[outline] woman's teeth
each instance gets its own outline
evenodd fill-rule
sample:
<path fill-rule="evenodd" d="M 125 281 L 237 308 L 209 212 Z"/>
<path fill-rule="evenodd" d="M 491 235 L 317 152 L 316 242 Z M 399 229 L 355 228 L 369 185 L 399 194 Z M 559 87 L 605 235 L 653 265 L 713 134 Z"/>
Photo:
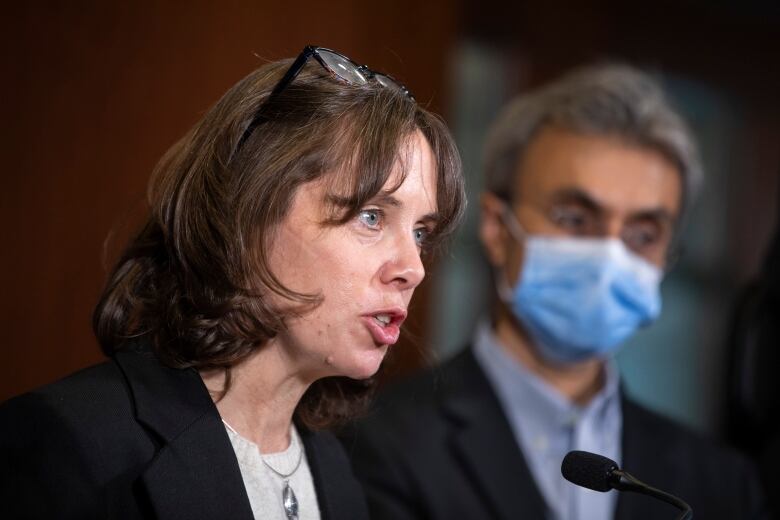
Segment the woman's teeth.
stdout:
<path fill-rule="evenodd" d="M 385 326 L 389 324 L 391 321 L 391 316 L 387 314 L 379 314 L 373 317 L 380 323 Z"/>

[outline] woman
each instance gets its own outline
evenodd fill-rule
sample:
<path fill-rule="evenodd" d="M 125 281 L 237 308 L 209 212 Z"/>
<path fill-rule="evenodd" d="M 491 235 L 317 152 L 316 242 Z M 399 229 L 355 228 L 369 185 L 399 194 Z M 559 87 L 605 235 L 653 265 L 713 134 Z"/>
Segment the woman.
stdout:
<path fill-rule="evenodd" d="M 0 451 L 3 457 L 0 496 L 17 516 L 40 518 L 366 518 L 362 494 L 336 441 L 321 430 L 351 416 L 365 402 L 370 383 L 388 349 L 397 339 L 412 293 L 425 274 L 420 258 L 452 230 L 462 214 L 464 198 L 458 155 L 442 122 L 418 105 L 403 86 L 326 49 L 307 47 L 296 61 L 267 64 L 236 84 L 160 162 L 150 183 L 150 218 L 114 268 L 94 315 L 95 332 L 109 361 L 4 404 L 0 412 Z"/>

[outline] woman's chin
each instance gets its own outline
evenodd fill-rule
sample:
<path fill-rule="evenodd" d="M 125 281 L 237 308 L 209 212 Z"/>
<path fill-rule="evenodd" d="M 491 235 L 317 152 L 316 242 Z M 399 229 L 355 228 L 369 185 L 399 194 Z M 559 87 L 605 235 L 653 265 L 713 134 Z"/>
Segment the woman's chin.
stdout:
<path fill-rule="evenodd" d="M 389 346 L 384 345 L 368 352 L 362 352 L 352 360 L 349 368 L 344 371 L 343 375 L 350 378 L 360 380 L 369 378 L 375 375 L 379 369 Z"/>

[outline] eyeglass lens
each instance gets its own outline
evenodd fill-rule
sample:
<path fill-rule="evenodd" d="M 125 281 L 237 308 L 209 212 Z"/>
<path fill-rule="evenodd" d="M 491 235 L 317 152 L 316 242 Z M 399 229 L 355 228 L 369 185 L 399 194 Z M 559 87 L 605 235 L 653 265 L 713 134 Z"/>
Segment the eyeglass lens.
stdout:
<path fill-rule="evenodd" d="M 388 88 L 393 88 L 398 90 L 405 91 L 405 89 L 398 83 L 390 77 L 380 73 L 375 73 L 374 77 L 378 83 L 380 83 L 383 87 Z"/>
<path fill-rule="evenodd" d="M 347 58 L 334 52 L 323 49 L 318 49 L 317 53 L 327 68 L 347 83 L 355 85 L 362 85 L 367 83 L 372 76 L 382 87 L 396 89 L 408 95 L 410 95 L 404 87 L 390 77 L 386 75 L 372 71 L 355 63 Z"/>
<path fill-rule="evenodd" d="M 362 85 L 368 83 L 368 78 L 364 75 L 356 64 L 342 56 L 332 52 L 324 50 L 317 50 L 319 56 L 325 64 L 331 71 L 349 84 Z"/>

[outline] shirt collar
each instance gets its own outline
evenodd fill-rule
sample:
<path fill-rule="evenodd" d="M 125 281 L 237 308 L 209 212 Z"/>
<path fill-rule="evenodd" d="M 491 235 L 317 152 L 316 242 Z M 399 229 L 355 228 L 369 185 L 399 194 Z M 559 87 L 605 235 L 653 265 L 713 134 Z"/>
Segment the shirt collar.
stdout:
<path fill-rule="evenodd" d="M 619 397 L 619 373 L 614 359 L 608 359 L 605 364 L 605 383 L 596 395 L 584 407 L 572 402 L 544 380 L 531 372 L 519 361 L 510 355 L 499 342 L 488 322 L 484 320 L 477 325 L 474 341 L 474 353 L 476 358 L 498 395 L 508 414 L 521 413 L 529 422 L 553 428 L 571 427 L 583 416 L 592 416 L 597 419 L 606 413 L 610 403 Z"/>

